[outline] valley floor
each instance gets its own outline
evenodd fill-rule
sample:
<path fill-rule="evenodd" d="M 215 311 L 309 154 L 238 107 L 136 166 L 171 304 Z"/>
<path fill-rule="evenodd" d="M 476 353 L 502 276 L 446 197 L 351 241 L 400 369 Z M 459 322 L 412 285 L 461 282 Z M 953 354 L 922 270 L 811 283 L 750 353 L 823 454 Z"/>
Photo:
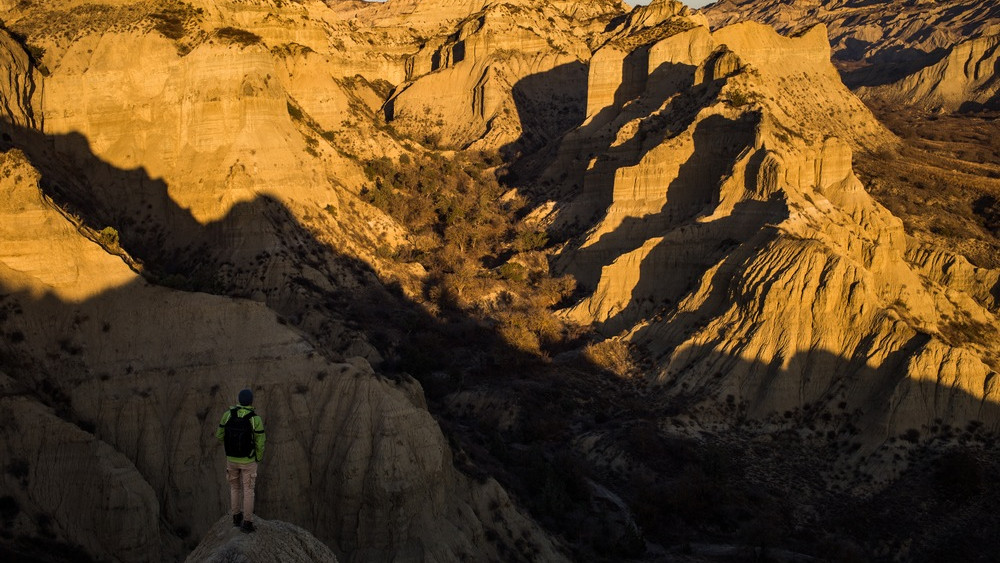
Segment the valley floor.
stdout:
<path fill-rule="evenodd" d="M 900 151 L 875 154 L 857 153 L 855 166 L 868 191 L 895 215 L 903 219 L 908 233 L 921 240 L 957 250 L 978 267 L 1000 268 L 1000 118 L 1000 111 L 962 114 L 936 114 L 917 109 L 873 105 L 872 109 L 880 120 L 904 140 Z"/>

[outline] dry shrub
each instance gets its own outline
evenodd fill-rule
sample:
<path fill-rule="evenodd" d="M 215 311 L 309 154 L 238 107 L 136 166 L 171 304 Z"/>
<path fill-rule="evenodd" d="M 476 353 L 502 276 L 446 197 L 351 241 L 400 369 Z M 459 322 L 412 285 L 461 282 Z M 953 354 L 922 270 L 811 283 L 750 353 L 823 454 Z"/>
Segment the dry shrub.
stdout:
<path fill-rule="evenodd" d="M 532 306 L 542 308 L 552 307 L 570 297 L 576 289 L 576 279 L 569 275 L 565 275 L 557 278 L 543 276 L 536 280 L 535 287 L 535 293 L 531 296 L 529 300 Z"/>
<path fill-rule="evenodd" d="M 503 324 L 498 327 L 498 331 L 502 338 L 513 348 L 519 351 L 537 355 L 541 354 L 541 346 L 539 338 L 535 333 L 523 326 L 515 324 Z"/>
<path fill-rule="evenodd" d="M 542 346 L 551 345 L 561 341 L 563 334 L 563 324 L 548 310 L 523 307 L 524 308 L 501 309 L 494 311 L 494 317 L 498 322 L 499 330 L 504 339 L 516 349 L 534 354 L 540 355 Z"/>
<path fill-rule="evenodd" d="M 216 30 L 216 35 L 219 39 L 231 44 L 236 44 L 244 46 L 248 46 L 261 43 L 262 39 L 259 35 L 246 30 L 227 26 Z"/>
<path fill-rule="evenodd" d="M 629 377 L 635 373 L 637 369 L 628 345 L 619 340 L 609 339 L 600 342 L 588 344 L 584 349 L 584 356 L 590 362 L 620 377 Z"/>

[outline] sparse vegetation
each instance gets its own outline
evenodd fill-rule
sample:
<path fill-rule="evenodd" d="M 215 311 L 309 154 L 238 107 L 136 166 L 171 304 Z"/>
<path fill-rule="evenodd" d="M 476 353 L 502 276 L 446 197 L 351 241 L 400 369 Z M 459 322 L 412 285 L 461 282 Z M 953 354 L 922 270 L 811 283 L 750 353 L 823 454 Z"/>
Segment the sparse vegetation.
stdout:
<path fill-rule="evenodd" d="M 584 349 L 584 353 L 587 360 L 611 372 L 620 377 L 625 377 L 636 373 L 636 365 L 627 344 L 617 339 L 608 339 L 595 343 L 588 344 Z"/>
<path fill-rule="evenodd" d="M 215 31 L 215 36 L 224 42 L 244 46 L 244 47 L 263 43 L 262 38 L 258 35 L 249 31 L 237 28 L 227 27 L 220 28 Z"/>
<path fill-rule="evenodd" d="M 286 102 L 286 108 L 289 115 L 293 120 L 300 121 L 304 121 L 305 117 L 301 109 L 290 101 Z"/>
<path fill-rule="evenodd" d="M 754 99 L 752 94 L 737 87 L 733 87 L 728 90 L 727 95 L 727 100 L 733 107 L 741 107 L 752 103 Z"/>
<path fill-rule="evenodd" d="M 114 251 L 119 251 L 120 245 L 119 232 L 113 227 L 109 226 L 102 229 L 98 234 L 98 242 L 107 249 Z"/>
<path fill-rule="evenodd" d="M 165 11 L 151 14 L 150 18 L 154 21 L 153 28 L 165 37 L 176 41 L 183 38 L 186 34 L 183 18 L 174 11 Z"/>
<path fill-rule="evenodd" d="M 1000 238 L 997 234 L 995 202 L 1000 190 L 1000 126 L 992 114 L 944 115 L 928 115 L 915 109 L 883 106 L 875 104 L 872 111 L 905 141 L 899 151 L 885 150 L 877 154 L 857 153 L 854 166 L 869 192 L 904 222 L 907 231 L 918 239 L 955 250 L 977 265 L 993 268 L 1000 267 Z"/>
<path fill-rule="evenodd" d="M 415 236 L 416 244 L 396 250 L 396 260 L 420 262 L 431 274 L 425 294 L 441 314 L 448 315 L 461 311 L 498 323 L 498 330 L 516 350 L 537 354 L 559 342 L 565 327 L 551 315 L 549 308 L 573 290 L 573 283 L 568 279 L 551 277 L 545 260 L 533 261 L 524 253 L 544 247 L 548 239 L 544 232 L 514 219 L 526 202 L 515 195 L 507 196 L 493 175 L 484 169 L 491 156 L 478 153 L 461 153 L 451 160 L 433 154 L 417 157 L 407 156 L 396 161 L 384 157 L 368 161 L 363 169 L 371 182 L 362 190 L 362 197 L 406 225 Z"/>
<path fill-rule="evenodd" d="M 14 40 L 25 50 L 32 65 L 34 65 L 43 76 L 50 76 L 50 71 L 44 63 L 43 58 L 45 53 L 45 49 L 29 42 L 25 35 L 15 30 L 7 29 L 0 19 L 0 29 L 7 31 Z"/>

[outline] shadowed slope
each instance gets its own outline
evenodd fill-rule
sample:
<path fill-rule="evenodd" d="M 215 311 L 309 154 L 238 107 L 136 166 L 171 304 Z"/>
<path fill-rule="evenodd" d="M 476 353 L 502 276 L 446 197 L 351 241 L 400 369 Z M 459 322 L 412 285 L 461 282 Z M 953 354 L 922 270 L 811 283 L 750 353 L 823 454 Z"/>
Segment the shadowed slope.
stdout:
<path fill-rule="evenodd" d="M 513 507 L 493 480 L 480 485 L 459 474 L 451 464 L 451 450 L 424 406 L 420 386 L 405 376 L 392 381 L 377 375 L 366 360 L 355 356 L 345 361 L 259 303 L 150 286 L 114 256 L 87 240 L 40 195 L 26 161 L 13 150 L 5 155 L 12 171 L 4 185 L 19 197 L 7 199 L 5 211 L 18 221 L 5 221 L 5 227 L 16 229 L 22 217 L 31 217 L 36 229 L 13 237 L 26 245 L 6 247 L 3 258 L 4 332 L 11 336 L 2 348 L 9 374 L 33 401 L 43 402 L 120 452 L 135 466 L 128 472 L 155 492 L 163 528 L 134 546 L 138 560 L 157 550 L 173 554 L 204 532 L 222 509 L 221 458 L 213 437 L 215 420 L 237 388 L 248 384 L 258 391 L 258 407 L 266 416 L 270 439 L 258 496 L 260 511 L 307 525 L 348 559 L 389 557 L 404 552 L 426 560 L 453 560 L 465 553 L 490 552 L 477 512 L 497 517 Z M 239 203 L 219 225 L 207 225 L 192 233 L 206 259 L 215 251 L 232 252 L 253 240 L 217 238 L 215 232 L 240 232 L 248 218 L 295 232 L 281 232 L 280 240 L 309 243 L 310 237 L 275 201 Z M 53 490 L 54 482 L 75 483 L 73 476 L 34 481 L 18 495 L 24 505 L 58 517 L 60 537 L 78 543 L 89 537 L 87 501 L 60 516 L 44 491 Z M 36 260 L 68 261 L 82 274 L 80 280 L 47 277 L 49 270 L 25 271 L 13 260 L 40 250 L 38 240 L 49 240 L 48 252 Z M 33 466 L 46 451 L 41 442 L 3 448 Z M 58 298 L 64 288 L 87 282 L 93 290 L 74 302 Z M 126 498 L 115 509 L 134 515 L 139 506 Z M 280 285 L 314 287 L 288 273 Z M 532 525 L 518 513 L 508 524 L 513 530 Z M 102 287 L 116 272 L 127 283 Z M 91 545 L 94 554 L 108 553 L 105 548 Z M 344 335 L 328 334 L 325 342 Z"/>

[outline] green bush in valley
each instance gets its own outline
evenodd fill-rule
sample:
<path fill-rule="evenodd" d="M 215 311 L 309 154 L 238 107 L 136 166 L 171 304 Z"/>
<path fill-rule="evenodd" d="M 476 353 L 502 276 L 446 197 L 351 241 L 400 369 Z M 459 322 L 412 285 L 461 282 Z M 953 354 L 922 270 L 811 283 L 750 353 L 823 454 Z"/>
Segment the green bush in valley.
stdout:
<path fill-rule="evenodd" d="M 548 237 L 547 233 L 543 231 L 533 230 L 522 230 L 517 236 L 515 242 L 515 248 L 522 252 L 541 249 L 547 245 L 548 241 Z"/>
<path fill-rule="evenodd" d="M 527 276 L 526 268 L 519 264 L 507 262 L 498 268 L 498 273 L 505 279 L 513 281 L 524 281 Z"/>
<path fill-rule="evenodd" d="M 98 242 L 103 246 L 109 249 L 114 250 L 119 249 L 120 241 L 118 232 L 115 228 L 108 226 L 101 230 L 98 234 Z"/>

